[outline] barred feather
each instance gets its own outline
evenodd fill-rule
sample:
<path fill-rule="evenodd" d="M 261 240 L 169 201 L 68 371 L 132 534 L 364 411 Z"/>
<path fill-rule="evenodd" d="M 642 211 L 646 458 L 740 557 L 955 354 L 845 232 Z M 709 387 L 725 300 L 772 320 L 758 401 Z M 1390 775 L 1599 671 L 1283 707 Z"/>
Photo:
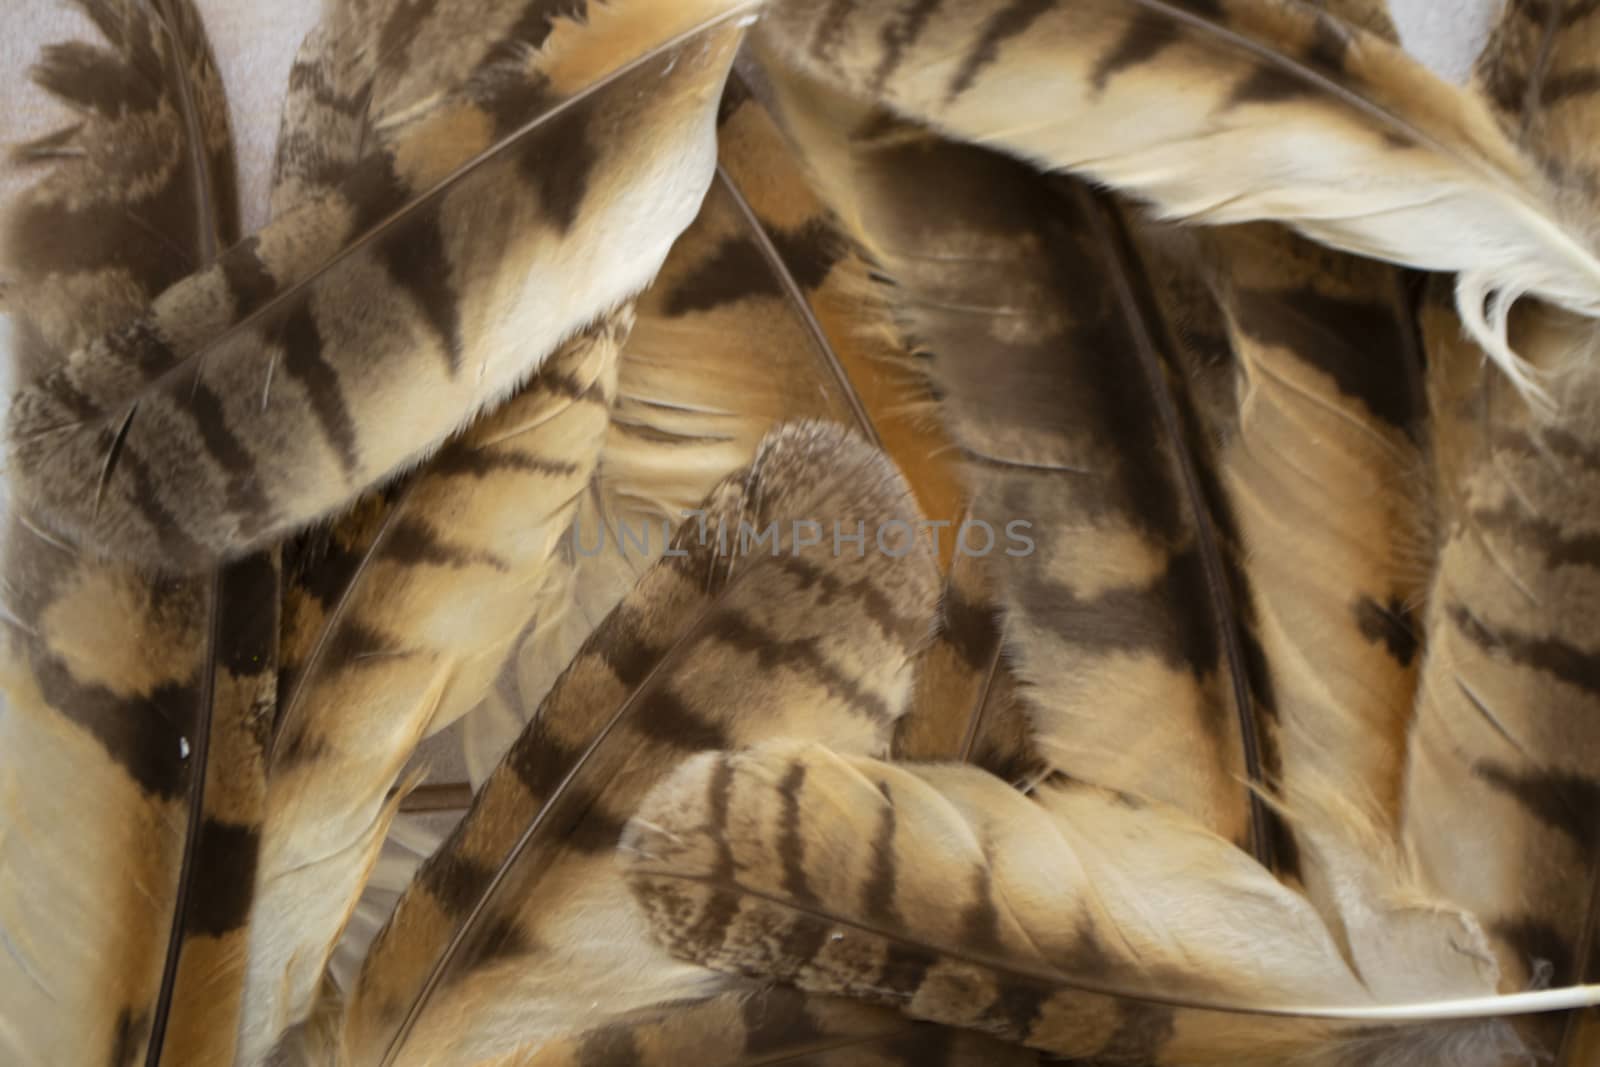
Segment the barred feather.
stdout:
<path fill-rule="evenodd" d="M 1513 317 L 1512 338 L 1534 365 L 1550 369 L 1561 399 L 1559 412 L 1543 418 L 1519 413 L 1502 386 L 1481 374 L 1481 354 L 1433 303 L 1422 312 L 1428 351 L 1435 480 L 1440 487 L 1438 560 L 1429 594 L 1424 658 L 1406 797 L 1406 840 L 1432 884 L 1481 915 L 1496 943 L 1506 992 L 1579 982 L 1595 975 L 1600 908 L 1600 816 L 1596 815 L 1600 625 L 1594 611 L 1595 559 L 1584 548 L 1594 535 L 1595 409 L 1600 383 L 1584 369 L 1565 367 L 1568 347 L 1594 348 L 1588 323 L 1544 305 L 1532 305 Z M 1592 215 L 1599 111 L 1590 76 L 1600 23 L 1591 3 L 1509 4 L 1479 65 L 1476 80 L 1508 128 Z M 1529 1037 L 1562 1062 L 1580 1064 L 1575 1019 L 1529 1026 Z"/>
<path fill-rule="evenodd" d="M 799 162 L 759 100 L 736 75 L 725 93 L 719 123 L 718 170 L 696 220 L 675 245 L 656 283 L 639 300 L 639 321 L 622 355 L 616 406 L 593 488 L 582 501 L 558 567 L 493 707 L 468 719 L 464 744 L 470 766 L 488 773 L 583 641 L 661 551 L 683 517 L 717 482 L 748 462 L 762 436 L 781 421 L 817 417 L 848 425 L 885 448 L 906 476 L 929 519 L 951 522 L 960 503 L 953 458 L 937 425 L 915 412 L 927 389 L 895 344 L 887 313 L 870 295 L 866 266 L 835 228 L 798 171 Z M 953 537 L 946 534 L 940 546 L 948 560 Z"/>
<path fill-rule="evenodd" d="M 12 419 L 13 467 L 19 491 L 54 528 L 87 545 L 179 571 L 280 538 L 345 504 L 352 495 L 425 457 L 473 415 L 509 394 L 561 341 L 648 283 L 698 203 L 713 166 L 712 117 L 749 0 L 699 0 L 665 7 L 620 2 L 594 8 L 585 24 L 560 19 L 540 50 L 487 61 L 460 90 L 393 117 L 378 132 L 380 146 L 336 190 L 291 212 L 159 298 L 150 317 L 79 350 L 64 368 L 18 396 Z"/>
<path fill-rule="evenodd" d="M 1494 1024 L 1385 1028 L 1382 1023 L 1292 1017 L 1307 1010 L 1357 1019 L 1383 1004 L 1347 963 L 1308 903 L 1240 851 L 1175 811 L 1065 780 L 1052 780 L 1029 799 L 973 767 L 898 766 L 806 745 L 694 757 L 647 798 L 623 837 L 628 879 L 659 933 L 677 954 L 735 973 L 769 975 L 811 991 L 850 994 L 948 1024 L 972 1027 L 1049 1052 L 1115 1064 L 1502 1064 L 1517 1048 L 1507 1029 Z M 1408 1013 L 1426 1020 L 1427 1006 L 1411 1005 Z M 1228 1017 L 1216 1008 L 1242 1008 L 1250 1014 Z"/>
<path fill-rule="evenodd" d="M 191 579 L 156 579 L 82 551 L 47 532 L 47 520 L 22 501 L 12 504 L 4 561 L 4 791 L 10 833 L 0 846 L 9 886 L 0 902 L 0 985 L 10 1018 L 27 1022 L 0 1032 L 6 1059 L 18 1062 L 186 1063 L 227 1057 L 239 1009 L 275 668 L 277 565 L 270 552 Z M 71 42 L 48 49 L 35 79 L 79 116 L 78 123 L 15 150 L 14 158 L 42 176 L 8 211 L 3 243 L 20 372 L 25 381 L 49 373 L 90 337 L 133 316 L 167 285 L 208 262 L 238 234 L 233 165 L 223 92 L 197 14 L 181 0 L 85 0 L 80 5 L 107 43 Z M 21 774 L 33 781 L 71 785 L 24 788 Z"/>
<path fill-rule="evenodd" d="M 686 523 L 669 552 L 593 634 L 446 844 L 425 865 L 370 954 L 347 1014 L 344 1053 L 350 1063 L 414 1063 L 505 1054 L 662 1004 L 726 992 L 726 981 L 653 951 L 623 887 L 612 878 L 610 848 L 641 795 L 693 750 L 749 744 L 775 736 L 826 737 L 852 751 L 882 751 L 910 693 L 910 658 L 925 635 L 937 572 L 925 547 L 908 538 L 898 558 L 833 549 L 829 541 L 807 543 L 799 523 L 914 521 L 917 513 L 905 485 L 878 454 L 837 429 L 803 424 L 775 432 L 750 467 L 722 483 L 705 502 L 705 525 Z"/>
<path fill-rule="evenodd" d="M 1429 269 L 1458 272 L 1457 306 L 1465 324 L 1522 388 L 1538 396 L 1541 388 L 1505 340 L 1506 312 L 1519 295 L 1530 292 L 1591 317 L 1600 311 L 1600 263 L 1587 214 L 1575 213 L 1557 186 L 1505 135 L 1477 96 L 1442 81 L 1381 37 L 1318 12 L 1310 5 L 1262 0 L 1007 0 L 911 7 L 882 0 L 781 0 L 766 23 L 765 35 L 789 61 L 961 138 L 1001 148 L 1052 168 L 1070 169 L 1152 201 L 1165 216 L 1215 224 L 1275 218 L 1345 250 Z M 1047 114 L 1018 117 L 1018 100 L 1037 101 Z"/>
<path fill-rule="evenodd" d="M 779 84 L 789 123 L 832 201 L 894 285 L 888 296 L 909 335 L 933 353 L 930 369 L 950 430 L 965 452 L 973 518 L 985 524 L 959 536 L 969 552 L 983 552 L 1005 615 L 1005 638 L 1046 761 L 1075 777 L 1171 803 L 1227 837 L 1264 852 L 1272 846 L 1269 822 L 1247 783 L 1265 781 L 1251 677 L 1209 487 L 1200 480 L 1199 443 L 1173 386 L 1169 332 L 1112 208 L 1078 187 L 1055 185 L 1010 160 L 873 118 L 816 83 L 793 79 Z M 921 184 L 917 176 L 934 171 L 941 181 Z"/>
<path fill-rule="evenodd" d="M 420 739 L 468 711 L 489 688 L 523 626 L 597 460 L 615 380 L 616 358 L 630 319 L 624 313 L 565 344 L 517 396 L 448 445 L 390 501 L 351 581 L 328 606 L 310 654 L 286 687 L 272 758 L 260 877 L 257 932 L 251 947 L 252 981 L 242 1055 L 258 1057 L 309 1010 L 313 993 L 387 830 L 394 808 L 387 798 Z"/>

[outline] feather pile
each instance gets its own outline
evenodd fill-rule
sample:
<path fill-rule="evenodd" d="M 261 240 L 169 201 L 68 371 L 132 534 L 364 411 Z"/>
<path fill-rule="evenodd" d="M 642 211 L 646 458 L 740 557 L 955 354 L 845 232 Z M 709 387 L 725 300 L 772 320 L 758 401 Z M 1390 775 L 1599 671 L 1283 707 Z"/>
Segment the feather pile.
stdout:
<path fill-rule="evenodd" d="M 0 1063 L 366 1067 L 1105 1064 L 1109 1067 L 1584 1067 L 1600 1059 L 1600 700 L 1600 4 L 1511 0 L 1467 87 L 1441 82 L 1401 51 L 1381 3 L 1344 0 L 330 0 L 292 67 L 266 227 L 242 237 L 224 91 L 192 0 L 74 0 L 99 36 L 46 49 L 33 76 L 75 119 L 8 157 L 35 178 L 0 219 L 0 304 L 13 336 L 0 640 Z"/>

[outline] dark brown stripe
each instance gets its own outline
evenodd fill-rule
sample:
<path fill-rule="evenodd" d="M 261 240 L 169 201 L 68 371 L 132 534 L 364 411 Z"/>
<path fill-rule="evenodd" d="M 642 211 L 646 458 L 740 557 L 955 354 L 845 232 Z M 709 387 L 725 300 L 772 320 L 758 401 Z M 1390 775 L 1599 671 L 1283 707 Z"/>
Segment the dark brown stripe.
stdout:
<path fill-rule="evenodd" d="M 438 0 L 396 0 L 387 18 L 383 22 L 378 35 L 377 65 L 380 70 L 397 70 L 405 65 L 406 55 L 420 28 L 435 12 Z"/>
<path fill-rule="evenodd" d="M 665 294 L 663 310 L 668 317 L 704 312 L 755 297 L 782 299 L 783 290 L 756 243 L 748 237 L 738 236 L 723 241 L 712 254 L 701 261 L 671 289 Z"/>
<path fill-rule="evenodd" d="M 150 1021 L 149 1014 L 142 1012 L 135 1018 L 130 1009 L 124 1007 L 118 1015 L 112 1048 L 106 1061 L 110 1067 L 130 1067 L 137 1062 L 144 1050 L 149 1037 Z"/>
<path fill-rule="evenodd" d="M 1488 653 L 1503 655 L 1516 664 L 1542 672 L 1593 695 L 1600 696 L 1600 655 L 1556 637 L 1535 637 L 1503 628 L 1492 628 L 1475 618 L 1465 606 L 1457 604 L 1448 607 L 1448 616 L 1465 638 Z"/>
<path fill-rule="evenodd" d="M 381 547 L 381 555 L 384 560 L 407 566 L 424 565 L 460 569 L 477 566 L 484 566 L 508 574 L 512 569 L 509 563 L 493 553 L 464 548 L 443 541 L 429 523 L 415 516 L 398 519 L 391 523 Z"/>
<path fill-rule="evenodd" d="M 863 689 L 852 676 L 848 675 L 823 654 L 818 639 L 783 640 L 767 631 L 750 617 L 731 610 L 718 611 L 704 624 L 703 631 L 707 637 L 757 656 L 759 670 L 768 673 L 781 666 L 803 673 L 826 690 L 828 694 L 846 707 L 879 722 L 888 723 L 894 718 L 895 711 L 879 697 Z"/>
<path fill-rule="evenodd" d="M 489 51 L 484 62 L 485 66 L 504 64 L 515 66 L 525 65 L 526 57 L 542 49 L 558 18 L 583 21 L 587 12 L 587 0 L 529 0 L 502 40 L 496 43 Z"/>
<path fill-rule="evenodd" d="M 354 421 L 351 416 L 337 372 L 325 359 L 323 339 L 307 301 L 296 302 L 283 324 L 281 343 L 285 351 L 283 365 L 285 372 L 302 384 L 308 393 L 312 413 L 325 438 L 336 454 L 347 476 L 353 476 L 359 464 L 359 448 Z"/>
<path fill-rule="evenodd" d="M 1496 509 L 1479 509 L 1472 512 L 1472 519 L 1483 531 L 1504 536 L 1517 547 L 1532 547 L 1541 554 L 1546 567 L 1578 566 L 1600 569 L 1600 535 L 1585 532 L 1567 533 L 1556 521 L 1530 512 L 1516 503 L 1509 501 Z"/>
<path fill-rule="evenodd" d="M 382 235 L 375 254 L 395 284 L 412 298 L 443 349 L 446 370 L 453 379 L 460 368 L 462 341 L 460 330 L 460 297 L 451 283 L 452 269 L 438 210 L 425 210 L 406 223 Z"/>
<path fill-rule="evenodd" d="M 1171 45 L 1181 40 L 1177 25 L 1171 18 L 1153 11 L 1145 10 L 1134 15 L 1121 37 L 1111 50 L 1100 59 L 1091 76 L 1092 85 L 1097 92 L 1103 91 L 1113 77 L 1125 70 L 1150 61 Z"/>
<path fill-rule="evenodd" d="M 942 606 L 942 632 L 946 641 L 956 652 L 964 664 L 972 669 L 986 671 L 991 663 L 1000 639 L 998 615 L 989 605 L 972 601 L 955 585 L 947 585 Z"/>
<path fill-rule="evenodd" d="M 908 49 L 914 47 L 932 17 L 944 0 L 914 0 L 910 9 L 899 13 L 900 17 L 898 21 L 885 24 L 880 34 L 883 55 L 869 82 L 869 95 L 878 96 L 888 81 L 898 69 Z"/>
<path fill-rule="evenodd" d="M 1117 1024 L 1115 1031 L 1096 1056 L 1112 1063 L 1153 1063 L 1176 1032 L 1174 1009 L 1170 1006 L 1130 999 L 1119 999 L 1114 1002 Z"/>
<path fill-rule="evenodd" d="M 708 836 L 717 849 L 717 860 L 708 877 L 711 885 L 725 885 L 735 882 L 737 870 L 727 832 L 729 809 L 734 778 L 730 757 L 724 756 L 716 760 L 707 783 Z M 739 911 L 739 899 L 736 893 L 713 890 L 704 896 L 701 910 L 683 936 L 687 944 L 703 946 L 720 946 L 724 941 L 728 930 Z"/>
<path fill-rule="evenodd" d="M 481 920 L 474 929 L 471 947 L 463 950 L 458 967 L 444 976 L 445 983 L 457 980 L 469 973 L 506 961 L 525 959 L 535 954 L 540 947 L 522 927 L 514 913 Z"/>
<path fill-rule="evenodd" d="M 416 877 L 417 884 L 432 897 L 450 918 L 460 921 L 469 914 L 487 890 L 495 874 L 494 867 L 463 855 L 467 829 L 471 824 L 470 817 L 460 823 L 449 839 L 423 864 Z"/>
<path fill-rule="evenodd" d="M 153 223 L 173 216 L 176 203 L 139 203 L 136 210 L 106 190 L 106 202 L 36 202 L 22 197 L 6 228 L 6 241 L 30 276 L 41 280 L 52 276 L 122 269 L 149 300 L 194 269 L 195 260 L 183 246 L 169 239 L 156 239 L 150 231 Z"/>
<path fill-rule="evenodd" d="M 601 154 L 590 139 L 600 106 L 592 102 L 566 110 L 546 124 L 532 137 L 521 155 L 520 169 L 523 177 L 537 192 L 542 213 L 560 235 L 568 235 L 577 219 L 587 194 L 592 174 L 598 165 Z M 651 68 L 644 68 L 631 81 L 655 73 Z M 657 59 L 655 66 L 666 60 Z"/>
<path fill-rule="evenodd" d="M 377 628 L 376 621 L 359 621 L 346 617 L 328 642 L 327 662 L 340 668 L 358 669 L 364 666 L 380 664 L 384 660 L 407 653 L 390 635 Z"/>
<path fill-rule="evenodd" d="M 998 979 L 996 997 L 984 1010 L 982 1016 L 986 1030 L 993 1028 L 1003 1031 L 1015 1041 L 1026 1041 L 1051 997 L 1051 991 L 1038 984 L 1010 979 Z"/>
<path fill-rule="evenodd" d="M 790 766 L 779 785 L 779 793 L 782 803 L 783 816 L 778 845 L 778 854 L 784 873 L 782 888 L 795 902 L 812 906 L 818 901 L 808 882 L 805 867 L 806 848 L 800 800 L 807 774 L 807 766 L 797 759 Z"/>
<path fill-rule="evenodd" d="M 1118 587 L 1083 598 L 1074 589 L 1035 572 L 1016 584 L 1016 607 L 1030 624 L 1043 629 L 1068 646 L 1096 652 L 1122 651 L 1153 654 L 1170 666 L 1202 679 L 1218 669 L 1221 651 L 1209 612 L 1183 610 L 1182 605 L 1202 604 L 1208 600 L 1201 561 L 1194 550 L 1173 553 L 1164 570 L 1147 585 Z"/>
<path fill-rule="evenodd" d="M 482 479 L 505 470 L 563 478 L 575 476 L 579 470 L 578 464 L 570 461 L 549 459 L 496 446 L 480 448 L 458 445 L 445 448 L 430 462 L 428 473 L 432 475 L 464 475 Z"/>
<path fill-rule="evenodd" d="M 935 953 L 919 945 L 911 945 L 889 940 L 876 985 L 887 992 L 903 1000 L 910 1000 L 921 987 L 929 971 L 939 961 Z"/>
<path fill-rule="evenodd" d="M 266 670 L 275 670 L 278 630 L 278 605 L 280 601 L 281 575 L 273 553 L 256 553 L 227 566 L 221 575 L 218 594 L 224 621 L 217 649 L 220 667 L 237 677 L 248 677 Z"/>
<path fill-rule="evenodd" d="M 1391 657 L 1402 666 L 1409 667 L 1413 662 L 1419 647 L 1417 628 L 1408 608 L 1398 598 L 1391 598 L 1387 604 L 1381 605 L 1369 597 L 1363 596 L 1358 598 L 1352 609 L 1355 621 L 1360 633 L 1369 643 L 1383 645 Z"/>
<path fill-rule="evenodd" d="M 1546 79 L 1540 89 L 1540 100 L 1543 105 L 1548 106 L 1560 103 L 1576 97 L 1583 97 L 1593 94 L 1600 86 L 1600 70 L 1587 69 L 1578 71 L 1565 72 Z"/>
<path fill-rule="evenodd" d="M 896 930 L 902 928 L 903 921 L 895 904 L 897 881 L 897 856 L 896 852 L 897 812 L 893 798 L 887 783 L 880 782 L 878 787 L 883 800 L 872 846 L 872 868 L 863 889 L 862 906 L 864 916 L 873 923 Z"/>
<path fill-rule="evenodd" d="M 157 67 L 140 69 L 140 65 L 127 62 L 115 53 L 83 41 L 71 41 L 44 47 L 30 75 L 37 86 L 77 110 L 92 112 L 106 119 L 126 122 L 133 114 L 153 114 L 162 102 L 164 89 Z"/>
<path fill-rule="evenodd" d="M 243 927 L 251 915 L 260 835 L 256 828 L 208 818 L 201 827 L 195 856 L 196 892 L 190 897 L 184 927 L 185 937 L 221 937 Z"/>
<path fill-rule="evenodd" d="M 230 429 L 220 396 L 197 378 L 190 390 L 190 402 L 188 410 L 207 454 L 224 472 L 227 484 L 225 508 L 228 512 L 245 520 L 244 525 L 254 526 L 271 513 L 271 505 L 256 474 L 257 464 L 242 442 Z"/>
<path fill-rule="evenodd" d="M 1483 760 L 1474 764 L 1473 773 L 1497 790 L 1510 796 L 1537 821 L 1565 836 L 1581 856 L 1590 857 L 1600 848 L 1600 782 L 1589 776 L 1576 773 L 1543 769 L 1522 771 L 1492 760 Z"/>
<path fill-rule="evenodd" d="M 723 750 L 735 747 L 725 723 L 716 718 L 708 719 L 701 716 L 665 684 L 652 690 L 635 710 L 632 721 L 639 734 L 655 744 L 680 753 Z"/>
<path fill-rule="evenodd" d="M 894 611 L 894 603 L 876 581 L 865 577 L 849 582 L 842 581 L 819 563 L 807 556 L 781 556 L 776 562 L 787 576 L 798 579 L 803 590 L 818 594 L 817 599 L 825 603 L 850 604 L 861 609 L 879 628 L 886 637 L 907 648 L 919 644 L 928 633 L 928 620 L 920 614 L 902 615 Z M 820 557 L 826 550 L 826 540 L 814 549 Z M 841 528 L 848 528 L 850 522 L 844 521 Z"/>
<path fill-rule="evenodd" d="M 1328 376 L 1343 395 L 1359 401 L 1374 416 L 1403 431 L 1416 419 L 1421 399 L 1412 395 L 1403 355 L 1406 350 L 1405 328 L 1390 308 L 1369 302 L 1332 296 L 1308 285 L 1292 289 L 1243 290 L 1236 293 L 1235 319 L 1242 333 L 1260 343 L 1283 351 Z"/>
<path fill-rule="evenodd" d="M 1321 86 L 1286 61 L 1264 60 L 1253 73 L 1236 87 L 1225 106 L 1230 107 L 1248 104 L 1281 102 L 1299 97 L 1319 95 L 1324 92 Z M 1312 39 L 1301 60 L 1305 67 L 1336 83 L 1345 80 L 1344 63 L 1350 44 L 1349 32 L 1327 16 L 1318 15 Z"/>
<path fill-rule="evenodd" d="M 584 746 L 590 739 L 586 736 L 573 743 L 557 735 L 554 724 L 573 716 L 563 715 L 565 704 L 548 701 L 543 707 L 551 712 L 536 719 L 537 726 L 524 731 L 512 745 L 505 758 L 504 768 L 508 768 L 537 801 L 542 802 L 552 795 L 556 787 L 580 757 Z M 495 771 L 497 777 L 504 769 Z"/>
<path fill-rule="evenodd" d="M 810 55 L 825 63 L 833 65 L 833 54 L 844 37 L 847 24 L 858 5 L 856 0 L 831 0 L 830 7 L 818 18 L 809 47 Z"/>
<path fill-rule="evenodd" d="M 994 15 L 984 28 L 976 45 L 967 55 L 951 82 L 947 91 L 947 102 L 952 102 L 975 84 L 979 74 L 998 60 L 1001 47 L 1004 43 L 1025 33 L 1032 23 L 1055 6 L 1055 0 L 1012 0 L 1009 5 Z"/>
<path fill-rule="evenodd" d="M 130 484 L 130 498 L 137 509 L 147 520 L 154 531 L 163 557 L 175 566 L 193 566 L 215 557 L 214 548 L 195 541 L 180 524 L 178 515 L 167 509 L 161 498 L 159 482 L 150 475 L 148 467 L 140 456 L 125 448 L 119 460 L 120 469 L 127 473 Z"/>

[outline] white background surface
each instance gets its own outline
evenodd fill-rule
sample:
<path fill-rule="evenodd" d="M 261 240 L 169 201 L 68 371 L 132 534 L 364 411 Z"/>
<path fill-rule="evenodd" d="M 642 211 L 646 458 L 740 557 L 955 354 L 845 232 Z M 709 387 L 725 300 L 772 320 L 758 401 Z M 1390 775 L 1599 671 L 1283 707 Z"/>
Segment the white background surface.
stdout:
<path fill-rule="evenodd" d="M 321 0 L 196 0 L 219 58 L 233 114 L 233 127 L 238 146 L 246 231 L 257 227 L 265 220 L 268 176 L 283 90 L 294 53 L 320 10 Z M 66 0 L 0 0 L 0 147 L 53 129 L 64 119 L 27 80 L 27 72 L 42 45 L 76 36 L 93 36 L 93 32 Z M 1391 0 L 1391 9 L 1407 47 L 1441 73 L 1460 80 L 1465 75 L 1502 0 Z M 9 195 L 23 178 L 0 167 L 0 200 Z"/>

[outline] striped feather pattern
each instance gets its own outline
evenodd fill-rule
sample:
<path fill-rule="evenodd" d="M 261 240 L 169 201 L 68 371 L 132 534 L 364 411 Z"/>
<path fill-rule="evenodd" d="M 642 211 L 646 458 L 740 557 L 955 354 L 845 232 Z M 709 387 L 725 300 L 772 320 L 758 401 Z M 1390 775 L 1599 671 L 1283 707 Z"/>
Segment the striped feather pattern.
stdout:
<path fill-rule="evenodd" d="M 17 1062 L 179 1063 L 227 1057 L 239 1009 L 275 671 L 277 568 L 270 552 L 193 579 L 153 578 L 128 565 L 91 556 L 48 532 L 48 520 L 21 501 L 9 516 L 4 560 L 3 753 L 8 832 L 0 849 L 8 879 L 0 905 L 0 985 L 10 1018 L 28 1022 L 3 1031 L 5 1058 Z M 106 43 L 74 41 L 47 49 L 35 79 L 79 116 L 79 122 L 14 151 L 14 158 L 42 176 L 7 212 L 3 244 L 21 379 L 44 376 L 93 335 L 137 314 L 163 288 L 210 260 L 238 234 L 233 162 L 221 85 L 198 17 L 188 2 L 88 0 L 80 5 Z M 71 783 L 70 790 L 31 787 L 28 782 Z M 40 931 L 76 931 L 68 940 Z"/>
<path fill-rule="evenodd" d="M 879 455 L 836 429 L 802 423 L 769 437 L 750 467 L 723 482 L 704 503 L 705 526 L 687 522 L 667 554 L 593 634 L 446 844 L 428 861 L 375 944 L 350 1004 L 343 1052 L 350 1063 L 422 1063 L 506 1053 L 595 1023 L 594 1004 L 617 1016 L 726 989 L 723 979 L 652 952 L 624 888 L 611 875 L 615 837 L 643 793 L 695 750 L 752 744 L 775 736 L 824 737 L 848 750 L 882 753 L 911 693 L 911 657 L 925 638 L 937 572 L 926 546 L 907 536 L 896 559 L 813 543 L 803 523 L 913 523 L 918 514 L 905 485 Z"/>
<path fill-rule="evenodd" d="M 1441 81 L 1380 36 L 1301 4 L 1262 0 L 999 0 L 965 4 L 900 4 L 882 0 L 789 0 L 776 4 L 765 34 L 790 62 L 960 138 L 1004 149 L 1052 169 L 1070 169 L 1149 200 L 1166 216 L 1210 223 L 1278 219 L 1339 248 L 1429 269 L 1459 272 L 1457 311 L 1477 338 L 1527 392 L 1539 388 L 1505 341 L 1505 314 L 1517 297 L 1529 291 L 1590 316 L 1600 310 L 1600 267 L 1585 214 L 1575 214 L 1555 184 L 1503 132 L 1477 96 Z M 1017 103 L 1049 100 L 1044 118 L 1018 118 Z"/>
<path fill-rule="evenodd" d="M 1405 837 L 1429 883 L 1481 916 L 1495 943 L 1507 992 L 1576 982 L 1588 951 L 1586 925 L 1600 861 L 1593 792 L 1596 736 L 1594 571 L 1582 548 L 1591 537 L 1596 383 L 1588 373 L 1563 379 L 1561 417 L 1532 418 L 1479 369 L 1481 357 L 1436 305 L 1426 314 L 1436 479 L 1441 488 L 1440 546 L 1425 622 L 1426 639 L 1405 799 Z M 1582 323 L 1539 307 L 1514 324 L 1532 359 L 1582 340 Z M 1560 1030 L 1551 1023 L 1535 1036 L 1554 1050 Z"/>
<path fill-rule="evenodd" d="M 615 386 L 616 358 L 631 317 L 622 312 L 563 346 L 517 396 L 441 450 L 389 503 L 351 581 L 328 606 L 310 653 L 282 695 L 282 713 L 274 743 L 260 879 L 258 935 L 251 946 L 252 987 L 242 1054 L 257 1057 L 308 1010 L 318 981 L 385 836 L 395 806 L 386 799 L 420 739 L 468 711 L 489 688 L 523 626 L 595 467 Z"/>
<path fill-rule="evenodd" d="M 889 296 L 909 335 L 933 353 L 931 371 L 951 433 L 965 450 L 973 518 L 987 524 L 959 537 L 990 571 L 1005 614 L 1005 640 L 1034 719 L 1041 756 L 1069 775 L 1179 806 L 1225 837 L 1264 849 L 1270 845 L 1264 812 L 1254 812 L 1246 781 L 1263 781 L 1263 762 L 1250 757 L 1259 732 L 1231 586 L 1207 488 L 1197 481 L 1194 432 L 1167 379 L 1173 372 L 1168 329 L 1113 209 L 1076 186 L 1052 184 L 1001 156 L 937 141 L 909 127 L 878 125 L 820 86 L 795 80 L 784 85 L 789 122 L 847 221 L 894 284 Z M 916 176 L 933 171 L 942 181 L 918 186 Z"/>
<path fill-rule="evenodd" d="M 61 370 L 18 396 L 12 419 L 13 463 L 19 494 L 75 541 L 178 570 L 274 540 L 345 504 L 350 496 L 426 456 L 476 412 L 508 395 L 563 339 L 646 284 L 695 209 L 712 171 L 715 104 L 749 4 L 746 0 L 699 0 L 666 8 L 632 3 L 597 5 L 586 22 L 561 21 L 540 50 L 486 63 L 456 92 L 392 118 L 377 131 L 380 145 L 336 190 L 295 209 L 160 297 L 149 316 L 79 350 Z"/>
<path fill-rule="evenodd" d="M 900 350 L 881 300 L 871 292 L 865 264 L 835 227 L 799 172 L 802 164 L 742 77 L 734 76 L 724 97 L 719 123 L 718 170 L 695 221 L 675 245 L 657 281 L 640 299 L 638 323 L 623 351 L 617 401 L 594 486 L 580 506 L 564 562 L 541 597 L 541 607 L 492 707 L 468 720 L 465 744 L 470 764 L 486 776 L 593 628 L 637 580 L 684 516 L 720 480 L 748 462 L 762 437 L 785 419 L 822 418 L 851 427 L 894 457 L 930 520 L 951 522 L 960 503 L 954 457 L 937 425 L 916 410 L 928 404 L 926 383 Z M 955 538 L 946 533 L 938 546 L 949 560 Z"/>
<path fill-rule="evenodd" d="M 1594 613 L 1592 559 L 1583 552 L 1594 523 L 1589 483 L 1597 384 L 1585 373 L 1559 374 L 1561 407 L 1552 418 L 1523 416 L 1478 368 L 1479 355 L 1431 305 L 1422 314 L 1428 349 L 1433 453 L 1440 492 L 1438 561 L 1430 591 L 1426 646 L 1406 801 L 1406 838 L 1432 883 L 1481 915 L 1496 943 L 1506 992 L 1590 980 L 1600 973 L 1595 941 L 1600 917 L 1600 824 L 1595 815 L 1595 665 L 1600 633 Z M 1600 119 L 1593 79 L 1594 45 L 1600 41 L 1600 17 L 1589 2 L 1508 4 L 1474 76 L 1503 123 L 1592 219 L 1596 203 L 1594 132 Z M 1534 305 L 1513 322 L 1513 336 L 1537 365 L 1560 369 L 1569 346 L 1594 349 L 1588 324 L 1547 307 Z M 1575 1017 L 1537 1020 L 1529 1035 L 1561 1064 L 1582 1064 Z"/>
<path fill-rule="evenodd" d="M 818 745 L 776 745 L 746 753 L 696 756 L 648 797 L 624 837 L 628 878 L 659 933 L 678 954 L 736 973 L 772 976 L 812 991 L 847 994 L 895 1006 L 915 1016 L 984 1031 L 1052 1053 L 1116 1064 L 1500 1064 L 1516 1050 L 1509 1034 L 1495 1023 L 1419 1028 L 1398 1034 L 1272 1013 L 1376 1003 L 1307 903 L 1234 846 L 1172 810 L 1058 778 L 1028 797 L 970 766 L 900 766 L 833 753 Z M 1246 1005 L 1253 1014 L 1229 1017 L 1200 1008 Z"/>

